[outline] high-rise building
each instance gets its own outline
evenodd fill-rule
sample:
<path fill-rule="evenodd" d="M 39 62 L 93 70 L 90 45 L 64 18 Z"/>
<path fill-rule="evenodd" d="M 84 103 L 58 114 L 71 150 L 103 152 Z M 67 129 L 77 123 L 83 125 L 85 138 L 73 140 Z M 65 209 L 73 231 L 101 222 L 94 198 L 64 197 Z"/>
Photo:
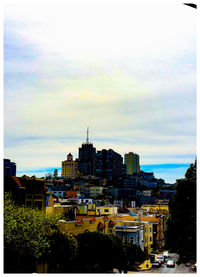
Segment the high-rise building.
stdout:
<path fill-rule="evenodd" d="M 138 173 L 140 172 L 139 155 L 132 152 L 127 153 L 129 154 L 125 154 L 124 158 L 126 167 L 126 174 L 132 175 L 134 173 Z"/>
<path fill-rule="evenodd" d="M 96 175 L 97 177 L 106 178 L 109 184 L 109 182 L 112 182 L 114 185 L 115 183 L 115 182 L 119 177 L 120 176 L 122 171 L 123 159 L 120 154 L 117 153 L 111 149 L 108 150 L 104 149 L 100 151 L 97 151 L 96 158 Z"/>
<path fill-rule="evenodd" d="M 62 176 L 65 177 L 71 178 L 73 179 L 77 177 L 78 163 L 75 161 L 73 161 L 73 157 L 71 153 L 70 152 L 67 156 L 67 160 L 63 161 L 62 162 Z"/>
<path fill-rule="evenodd" d="M 95 166 L 96 152 L 96 148 L 94 148 L 92 143 L 89 142 L 89 128 L 87 128 L 87 136 L 86 143 L 84 143 L 83 142 L 82 147 L 79 148 L 79 156 L 78 169 L 81 174 L 85 176 L 90 176 L 88 175 L 94 176 L 95 174 Z"/>
<path fill-rule="evenodd" d="M 16 176 L 16 165 L 13 161 L 12 163 L 9 159 L 4 159 L 4 177 L 9 177 Z"/>
<path fill-rule="evenodd" d="M 58 170 L 56 168 L 54 171 L 54 177 L 58 177 Z"/>

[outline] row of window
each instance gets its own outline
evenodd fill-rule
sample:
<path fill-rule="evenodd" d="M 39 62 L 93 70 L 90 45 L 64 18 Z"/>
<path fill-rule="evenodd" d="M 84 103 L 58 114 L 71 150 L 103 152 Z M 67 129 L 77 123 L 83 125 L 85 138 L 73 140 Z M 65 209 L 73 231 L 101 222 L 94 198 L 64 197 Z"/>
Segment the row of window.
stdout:
<path fill-rule="evenodd" d="M 152 228 L 150 226 L 149 228 L 149 232 L 152 232 Z M 145 231 L 147 234 L 147 227 L 145 227 Z"/>
<path fill-rule="evenodd" d="M 42 209 L 43 201 L 37 201 L 39 200 L 34 201 L 31 201 L 27 200 L 25 204 L 26 206 L 26 207 L 30 208 L 34 207 L 40 209 Z"/>
<path fill-rule="evenodd" d="M 34 198 L 35 199 L 39 199 L 40 200 L 41 199 L 42 200 L 44 196 L 43 194 L 26 194 L 26 197 L 27 201 L 28 199 L 32 200 Z"/>
<path fill-rule="evenodd" d="M 62 172 L 65 171 L 77 171 L 77 169 L 71 168 L 64 168 L 63 167 Z"/>
<path fill-rule="evenodd" d="M 124 241 L 122 242 L 128 243 L 128 242 L 132 244 L 136 244 L 137 242 L 137 238 L 134 236 L 129 236 L 131 237 L 125 236 L 123 236 L 122 240 Z"/>
<path fill-rule="evenodd" d="M 97 209 L 97 212 L 109 212 L 109 209 L 103 209 L 105 210 L 101 209 Z"/>

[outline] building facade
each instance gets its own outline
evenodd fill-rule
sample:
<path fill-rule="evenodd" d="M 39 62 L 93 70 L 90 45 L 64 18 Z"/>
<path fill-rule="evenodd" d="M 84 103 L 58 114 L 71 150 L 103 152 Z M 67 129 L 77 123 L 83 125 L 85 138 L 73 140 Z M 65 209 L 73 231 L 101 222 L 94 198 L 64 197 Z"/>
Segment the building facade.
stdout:
<path fill-rule="evenodd" d="M 77 177 L 78 165 L 76 161 L 73 161 L 73 157 L 71 153 L 70 152 L 67 156 L 67 160 L 63 161 L 62 162 L 62 176 L 65 177 L 73 179 Z"/>
<path fill-rule="evenodd" d="M 95 174 L 95 164 L 96 148 L 92 146 L 94 145 L 91 143 L 85 143 L 81 145 L 83 146 L 79 148 L 79 158 L 78 169 L 80 173 L 84 176 L 90 176 L 88 175 L 94 176 Z"/>
<path fill-rule="evenodd" d="M 35 176 L 31 177 L 25 175 L 21 177 L 19 177 L 13 176 L 7 180 L 5 184 L 4 185 L 4 191 L 6 192 L 10 192 L 12 193 L 12 197 L 13 199 L 17 205 L 21 205 L 30 208 L 36 208 L 41 210 L 45 210 L 46 208 L 46 203 L 47 197 L 49 194 L 48 190 L 44 182 L 44 179 L 40 178 L 36 178 Z"/>
<path fill-rule="evenodd" d="M 112 182 L 113 184 L 118 181 L 117 180 L 121 174 L 122 171 L 123 159 L 120 154 L 111 149 L 108 150 L 104 149 L 103 150 L 97 151 L 96 158 L 96 175 L 97 177 L 106 178 L 109 184 L 109 182 Z"/>
<path fill-rule="evenodd" d="M 122 222 L 116 221 L 114 222 L 118 224 L 115 227 L 115 229 L 116 235 L 120 237 L 125 243 L 129 243 L 138 245 L 142 250 L 144 250 L 143 239 L 143 226 L 137 226 L 132 222 Z"/>
<path fill-rule="evenodd" d="M 9 177 L 16 176 L 16 165 L 13 161 L 12 163 L 9 159 L 4 159 L 4 178 Z"/>
<path fill-rule="evenodd" d="M 131 175 L 134 173 L 139 173 L 140 171 L 139 155 L 132 152 L 127 153 L 129 154 L 125 154 L 124 158 L 126 167 L 126 174 Z"/>

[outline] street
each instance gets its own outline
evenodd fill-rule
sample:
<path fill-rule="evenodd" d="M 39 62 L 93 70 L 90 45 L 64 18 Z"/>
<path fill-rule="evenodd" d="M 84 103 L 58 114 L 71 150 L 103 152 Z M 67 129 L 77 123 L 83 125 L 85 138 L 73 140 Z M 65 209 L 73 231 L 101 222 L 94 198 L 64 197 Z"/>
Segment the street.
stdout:
<path fill-rule="evenodd" d="M 152 268 L 148 270 L 136 271 L 128 271 L 128 274 L 135 274 L 140 273 L 138 274 L 153 273 L 160 273 L 158 274 L 165 273 L 169 273 L 167 274 L 173 273 L 171 274 L 178 273 L 197 273 L 191 269 L 191 268 L 184 265 L 185 264 L 181 264 L 179 265 L 175 264 L 175 267 L 170 268 L 166 266 L 166 263 L 163 264 L 159 267 L 161 268 Z M 169 259 L 173 259 L 176 262 L 178 259 L 178 255 L 173 253 L 169 253 Z"/>

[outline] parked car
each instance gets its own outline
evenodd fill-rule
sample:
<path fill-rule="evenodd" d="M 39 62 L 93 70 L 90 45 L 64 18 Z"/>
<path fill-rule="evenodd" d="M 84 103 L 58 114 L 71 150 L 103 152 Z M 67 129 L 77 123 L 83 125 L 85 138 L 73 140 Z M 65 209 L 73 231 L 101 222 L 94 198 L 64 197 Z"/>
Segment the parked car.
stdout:
<path fill-rule="evenodd" d="M 175 262 L 172 260 L 168 260 L 167 263 L 167 267 L 175 267 Z"/>
<path fill-rule="evenodd" d="M 165 260 L 163 256 L 159 256 L 158 255 L 157 260 L 159 260 L 161 264 L 163 264 Z"/>
<path fill-rule="evenodd" d="M 161 266 L 161 262 L 160 264 L 159 260 L 154 260 L 153 264 L 152 262 L 152 267 L 155 268 L 159 268 Z"/>

